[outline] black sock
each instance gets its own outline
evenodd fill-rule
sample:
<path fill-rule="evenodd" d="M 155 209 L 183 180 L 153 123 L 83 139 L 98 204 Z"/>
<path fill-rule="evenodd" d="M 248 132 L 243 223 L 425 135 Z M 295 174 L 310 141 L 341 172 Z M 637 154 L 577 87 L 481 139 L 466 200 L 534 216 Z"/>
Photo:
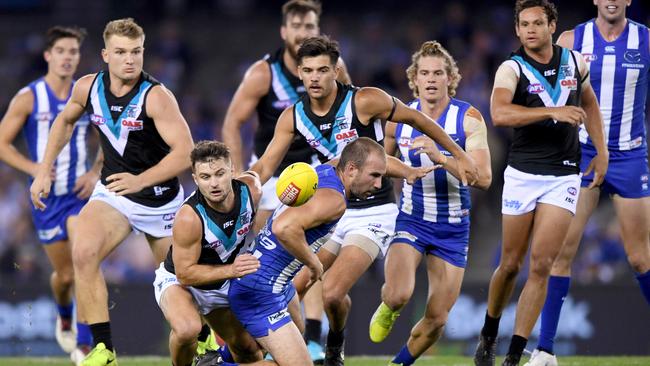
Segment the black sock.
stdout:
<path fill-rule="evenodd" d="M 203 324 L 203 325 L 199 334 L 198 335 L 197 339 L 201 342 L 205 342 L 210 334 L 210 328 L 207 324 Z"/>
<path fill-rule="evenodd" d="M 104 343 L 107 349 L 113 351 L 112 337 L 111 336 L 110 322 L 105 322 L 101 323 L 89 324 L 91 331 L 95 346 L 100 343 Z"/>
<path fill-rule="evenodd" d="M 328 333 L 327 340 L 327 347 L 340 347 L 343 345 L 344 341 L 344 329 L 339 332 L 333 331 L 331 328 Z"/>
<path fill-rule="evenodd" d="M 537 346 L 539 347 L 536 348 L 540 351 L 546 352 L 547 353 L 551 355 L 554 355 L 554 353 L 545 348 Z"/>
<path fill-rule="evenodd" d="M 319 344 L 321 343 L 322 321 L 315 319 L 306 319 L 305 338 L 308 342 L 311 341 L 315 342 Z"/>
<path fill-rule="evenodd" d="M 517 335 L 513 335 L 511 341 L 508 352 L 508 355 L 512 355 L 517 356 L 520 358 L 527 343 L 527 339 L 523 337 Z"/>
<path fill-rule="evenodd" d="M 500 321 L 500 317 L 496 318 L 494 318 L 488 315 L 487 310 L 486 312 L 485 319 L 483 329 L 482 327 L 481 334 L 485 337 L 496 338 L 498 331 Z"/>

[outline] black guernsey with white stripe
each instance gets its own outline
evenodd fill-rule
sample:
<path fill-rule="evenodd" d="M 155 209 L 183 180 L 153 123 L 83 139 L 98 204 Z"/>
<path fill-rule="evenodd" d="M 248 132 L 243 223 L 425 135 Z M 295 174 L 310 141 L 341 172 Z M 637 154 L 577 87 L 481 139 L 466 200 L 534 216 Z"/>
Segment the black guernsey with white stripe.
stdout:
<path fill-rule="evenodd" d="M 514 135 L 509 154 L 508 165 L 528 174 L 561 176 L 579 173 L 581 153 L 578 137 L 578 128 L 568 123 L 547 119 L 514 129 Z M 522 47 L 511 55 L 511 59 L 519 69 L 519 79 L 512 103 L 530 108 L 539 107 L 555 107 L 551 105 L 547 105 L 540 95 L 545 92 L 551 95 L 548 86 L 555 86 L 557 91 L 568 92 L 566 100 L 563 104 L 560 97 L 558 103 L 567 106 L 581 106 L 581 87 L 583 79 L 580 74 L 578 64 L 574 54 L 570 51 L 554 44 L 552 58 L 549 64 L 540 64 L 526 54 Z M 546 79 L 532 84 L 526 74 Z M 566 91 L 565 84 L 569 86 Z"/>
<path fill-rule="evenodd" d="M 294 107 L 294 132 L 304 136 L 317 153 L 320 161 L 324 163 L 338 157 L 346 145 L 360 137 L 366 137 L 376 141 L 383 146 L 384 140 L 383 128 L 384 123 L 380 120 L 371 121 L 368 125 L 363 125 L 356 114 L 355 98 L 358 88 L 348 85 L 344 85 L 337 82 L 337 93 L 335 101 L 326 115 L 318 117 L 311 109 L 309 95 L 304 95 Z M 384 176 L 382 180 L 382 187 L 373 195 L 367 199 L 351 196 L 346 207 L 354 209 L 372 207 L 395 202 L 392 183 L 390 179 Z"/>
<path fill-rule="evenodd" d="M 101 179 L 103 185 L 109 184 L 106 179 L 110 175 L 118 173 L 127 173 L 138 175 L 159 163 L 170 151 L 170 148 L 161 137 L 154 123 L 153 119 L 148 116 L 146 109 L 146 99 L 151 89 L 161 83 L 143 71 L 138 81 L 128 93 L 121 97 L 114 96 L 110 90 L 110 78 L 107 70 L 98 73 L 93 81 L 85 108 L 93 125 L 97 128 L 104 157 Z M 159 183 L 152 187 L 146 187 L 139 192 L 124 196 L 132 201 L 150 207 L 160 207 L 174 199 L 179 193 L 179 179 L 175 177 L 163 182 Z"/>
<path fill-rule="evenodd" d="M 288 70 L 283 60 L 284 48 L 279 48 L 275 53 L 264 56 L 271 73 L 271 82 L 268 93 L 261 98 L 256 108 L 258 119 L 258 125 L 254 137 L 254 152 L 258 158 L 262 156 L 273 137 L 277 121 L 283 111 L 295 103 L 306 92 L 302 81 Z M 296 162 L 312 163 L 313 152 L 303 137 L 296 134 L 284 158 L 274 173 L 275 178 L 288 166 Z"/>
<path fill-rule="evenodd" d="M 205 198 L 198 189 L 185 201 L 184 205 L 190 206 L 201 220 L 202 231 L 201 240 L 201 251 L 197 264 L 217 265 L 232 264 L 239 253 L 245 251 L 246 237 L 251 227 L 255 212 L 254 204 L 249 187 L 244 183 L 238 180 L 232 180 L 232 193 L 235 198 L 235 205 L 229 212 L 225 213 L 218 212 L 210 207 Z M 175 269 L 173 261 L 172 245 L 164 262 L 164 266 L 167 271 L 175 274 Z M 217 289 L 222 287 L 225 280 L 212 284 L 192 287 L 202 289 Z"/>

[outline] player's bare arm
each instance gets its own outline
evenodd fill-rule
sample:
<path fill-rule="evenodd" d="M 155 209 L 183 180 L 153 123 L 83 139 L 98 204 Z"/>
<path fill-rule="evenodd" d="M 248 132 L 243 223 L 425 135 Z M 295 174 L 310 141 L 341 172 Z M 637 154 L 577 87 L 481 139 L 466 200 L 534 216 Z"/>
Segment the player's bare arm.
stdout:
<path fill-rule="evenodd" d="M 343 196 L 334 189 L 318 189 L 310 200 L 302 206 L 288 208 L 277 217 L 273 223 L 272 230 L 277 238 L 287 251 L 306 266 L 310 270 L 311 278 L 310 283 L 320 279 L 323 273 L 323 267 L 316 254 L 311 251 L 307 243 L 305 236 L 305 231 L 309 229 L 325 223 L 333 221 L 341 217 L 345 211 L 346 203 Z"/>
<path fill-rule="evenodd" d="M 58 115 L 53 123 L 48 137 L 47 146 L 41 163 L 39 166 L 33 182 L 30 188 L 31 198 L 32 202 L 36 208 L 42 210 L 46 208 L 45 204 L 40 200 L 41 196 L 46 197 L 49 195 L 51 184 L 51 170 L 54 162 L 63 148 L 70 140 L 74 125 L 84 113 L 86 102 L 95 74 L 91 74 L 83 77 L 76 82 L 73 87 L 71 96 L 63 110 Z"/>
<path fill-rule="evenodd" d="M 101 147 L 99 147 L 97 153 L 95 160 L 91 168 L 77 179 L 73 188 L 73 192 L 76 193 L 77 197 L 81 199 L 86 199 L 90 197 L 93 191 L 95 186 L 101 175 L 101 171 L 103 166 L 104 156 Z"/>
<path fill-rule="evenodd" d="M 27 174 L 33 177 L 36 175 L 38 164 L 27 157 L 18 151 L 13 144 L 13 142 L 20 132 L 33 110 L 34 96 L 29 88 L 22 88 L 14 97 L 10 103 L 8 108 L 0 123 L 0 159 L 10 166 Z"/>
<path fill-rule="evenodd" d="M 242 173 L 235 179 L 242 182 L 247 185 L 250 191 L 255 207 L 257 207 L 262 195 L 262 185 L 259 176 L 256 172 L 248 170 Z"/>
<path fill-rule="evenodd" d="M 343 84 L 352 84 L 352 82 L 348 72 L 347 68 L 343 59 L 339 58 L 336 65 L 339 70 L 337 81 L 341 82 Z"/>
<path fill-rule="evenodd" d="M 491 162 L 490 152 L 487 141 L 487 128 L 484 120 L 481 114 L 476 108 L 472 107 L 466 113 L 463 123 L 466 137 L 465 148 L 468 154 L 475 162 L 479 171 L 479 179 L 472 184 L 473 187 L 486 190 L 490 187 L 492 179 Z M 422 153 L 426 153 L 430 159 L 434 156 L 439 153 L 437 148 L 431 139 L 425 136 L 420 136 L 413 141 L 412 149 L 417 149 Z M 458 179 L 460 179 L 456 158 L 451 157 L 441 166 Z"/>
<path fill-rule="evenodd" d="M 241 129 L 254 113 L 259 102 L 269 91 L 271 80 L 271 74 L 268 63 L 263 60 L 259 60 L 247 70 L 238 88 L 233 97 L 226 113 L 222 130 L 223 141 L 226 142 L 231 150 L 231 157 L 233 166 L 236 172 L 242 170 L 244 165 L 242 154 L 242 146 Z"/>
<path fill-rule="evenodd" d="M 226 279 L 237 278 L 256 271 L 259 267 L 259 261 L 253 256 L 249 254 L 238 255 L 233 264 L 223 265 L 213 265 L 197 264 L 201 252 L 202 224 L 200 219 L 191 207 L 183 205 L 177 214 L 174 222 L 173 233 L 173 250 L 172 254 L 176 276 L 182 285 L 193 286 L 209 285 Z"/>
<path fill-rule="evenodd" d="M 181 113 L 175 98 L 172 93 L 161 85 L 157 85 L 151 89 L 146 102 L 147 114 L 153 119 L 157 130 L 163 140 L 170 148 L 170 152 L 157 164 L 146 170 L 137 176 L 129 173 L 117 173 L 107 177 L 107 189 L 119 196 L 138 192 L 144 188 L 153 186 L 177 176 L 182 172 L 190 167 L 190 153 L 193 147 L 193 143 L 188 125 Z"/>
<path fill-rule="evenodd" d="M 395 136 L 396 132 L 397 124 L 391 121 L 387 121 L 384 130 L 385 135 L 384 142 L 384 148 L 386 155 L 393 156 L 397 156 L 398 152 L 396 138 Z"/>
<path fill-rule="evenodd" d="M 584 173 L 586 176 L 594 171 L 594 177 L 588 188 L 592 189 L 599 186 L 603 182 L 608 168 L 609 154 L 604 136 L 604 124 L 597 98 L 593 89 L 590 83 L 589 75 L 589 71 L 583 58 L 578 53 L 579 66 L 580 74 L 582 78 L 581 82 L 582 88 L 581 105 L 587 116 L 584 125 L 595 147 L 597 152 L 596 156 L 592 159 Z"/>
<path fill-rule="evenodd" d="M 519 78 L 514 70 L 506 64 L 502 64 L 497 71 L 490 104 L 490 112 L 494 126 L 501 127 L 520 127 L 532 124 L 549 119 L 572 124 L 576 126 L 585 121 L 586 115 L 584 111 L 581 107 L 572 106 L 552 107 L 526 107 L 512 103 Z"/>
<path fill-rule="evenodd" d="M 574 30 L 567 30 L 569 31 L 564 31 L 558 38 L 556 44 L 560 46 L 566 48 L 571 49 L 573 48 L 574 38 Z"/>
<path fill-rule="evenodd" d="M 422 113 L 405 105 L 400 101 L 384 92 L 383 90 L 375 88 L 363 88 L 355 95 L 355 100 L 360 120 L 364 123 L 369 123 L 369 121 L 379 118 L 384 120 L 389 119 L 411 125 L 415 128 L 421 131 L 449 151 L 453 156 L 457 158 L 461 167 L 460 171 L 463 184 L 472 183 L 478 179 L 478 172 L 473 161 L 445 132 L 436 122 Z M 433 161 L 437 163 L 443 163 L 446 159 L 445 155 L 439 154 Z"/>
<path fill-rule="evenodd" d="M 293 113 L 294 107 L 293 106 L 284 110 L 280 116 L 276 125 L 273 137 L 262 156 L 255 163 L 250 170 L 258 173 L 262 184 L 266 183 L 272 176 L 286 154 L 294 137 L 293 122 Z"/>

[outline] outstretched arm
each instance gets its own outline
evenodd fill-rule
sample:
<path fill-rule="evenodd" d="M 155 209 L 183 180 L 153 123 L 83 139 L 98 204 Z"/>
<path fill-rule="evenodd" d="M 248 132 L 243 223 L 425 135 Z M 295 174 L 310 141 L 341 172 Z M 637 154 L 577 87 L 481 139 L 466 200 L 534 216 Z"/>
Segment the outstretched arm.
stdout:
<path fill-rule="evenodd" d="M 280 164 L 285 156 L 294 137 L 293 122 L 293 107 L 289 107 L 282 112 L 277 122 L 273 137 L 262 156 L 253 165 L 250 170 L 259 174 L 262 184 L 266 183 L 273 174 Z"/>
<path fill-rule="evenodd" d="M 346 203 L 343 195 L 333 189 L 327 188 L 319 188 L 315 193 L 311 199 L 301 206 L 288 208 L 277 217 L 273 223 L 272 230 L 282 245 L 297 259 L 308 267 L 311 272 L 311 282 L 319 280 L 323 272 L 323 267 L 316 254 L 311 251 L 306 240 L 305 231 L 322 224 L 336 220 L 342 216 L 345 211 Z"/>
<path fill-rule="evenodd" d="M 183 205 L 176 216 L 173 227 L 173 247 L 172 254 L 176 275 L 181 285 L 192 286 L 208 285 L 223 280 L 241 277 L 247 274 L 255 272 L 259 267 L 259 260 L 250 254 L 244 254 L 238 255 L 232 264 L 224 265 L 216 265 L 198 264 L 201 248 L 202 223 L 200 219 L 191 207 Z"/>

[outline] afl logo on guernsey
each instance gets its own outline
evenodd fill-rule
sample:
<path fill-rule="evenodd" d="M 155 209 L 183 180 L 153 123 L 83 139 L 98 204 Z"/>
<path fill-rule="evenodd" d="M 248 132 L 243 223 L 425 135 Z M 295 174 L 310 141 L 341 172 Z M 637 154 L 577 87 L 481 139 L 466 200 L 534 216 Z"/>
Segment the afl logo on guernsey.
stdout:
<path fill-rule="evenodd" d="M 292 100 L 286 99 L 284 100 L 278 100 L 272 103 L 272 104 L 274 108 L 279 110 L 283 110 L 289 107 L 293 104 Z"/>
<path fill-rule="evenodd" d="M 98 126 L 103 125 L 106 123 L 106 119 L 100 115 L 95 114 L 91 114 L 90 116 L 90 120 L 93 124 Z"/>
<path fill-rule="evenodd" d="M 586 63 L 590 63 L 596 60 L 597 59 L 597 55 L 588 53 L 584 53 L 583 56 L 584 59 Z"/>
<path fill-rule="evenodd" d="M 411 146 L 411 138 L 407 137 L 400 137 L 399 142 L 398 141 L 399 146 L 403 147 L 407 147 Z"/>
<path fill-rule="evenodd" d="M 36 120 L 40 122 L 41 121 L 48 121 L 52 120 L 54 116 L 53 115 L 51 112 L 40 112 L 36 114 Z"/>
<path fill-rule="evenodd" d="M 530 84 L 527 89 L 530 94 L 539 94 L 546 90 L 545 89 L 543 85 L 539 83 L 532 83 L 534 84 Z"/>

